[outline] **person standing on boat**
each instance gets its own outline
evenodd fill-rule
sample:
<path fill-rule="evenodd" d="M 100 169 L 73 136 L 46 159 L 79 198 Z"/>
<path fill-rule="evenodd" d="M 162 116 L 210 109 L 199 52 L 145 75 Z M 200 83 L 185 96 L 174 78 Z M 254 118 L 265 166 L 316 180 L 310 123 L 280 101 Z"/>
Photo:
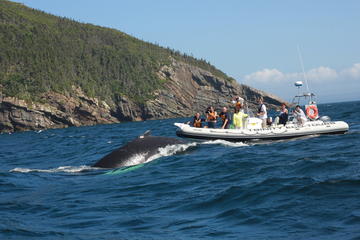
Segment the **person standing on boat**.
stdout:
<path fill-rule="evenodd" d="M 224 107 L 223 106 L 222 111 L 219 115 L 219 116 L 222 120 L 222 124 L 221 128 L 224 129 L 228 129 L 230 125 L 230 119 L 228 111 L 226 107 Z"/>
<path fill-rule="evenodd" d="M 232 102 L 234 105 L 234 107 L 240 109 L 244 103 L 244 99 L 238 96 L 237 96 L 233 98 Z"/>
<path fill-rule="evenodd" d="M 300 125 L 303 125 L 307 120 L 306 116 L 303 110 L 301 109 L 300 105 L 297 105 L 295 108 L 294 112 L 293 115 L 294 113 L 294 118 L 297 120 Z"/>
<path fill-rule="evenodd" d="M 282 103 L 279 116 L 278 115 L 279 119 L 279 124 L 283 124 L 285 126 L 288 120 L 288 109 L 286 108 L 286 104 L 284 103 Z"/>
<path fill-rule="evenodd" d="M 243 128 L 243 124 L 244 120 L 248 117 L 248 114 L 246 114 L 242 111 L 241 110 L 241 104 L 240 107 L 235 107 L 233 117 L 233 123 L 235 128 L 237 129 L 241 129 Z"/>
<path fill-rule="evenodd" d="M 206 119 L 208 123 L 208 128 L 214 128 L 216 127 L 217 117 L 218 117 L 217 113 L 211 105 L 211 108 L 210 106 L 206 112 L 207 119 Z"/>
<path fill-rule="evenodd" d="M 267 110 L 265 104 L 263 102 L 263 98 L 261 97 L 259 97 L 258 100 L 259 105 L 257 114 L 258 118 L 262 120 L 262 128 L 265 128 L 267 125 Z"/>

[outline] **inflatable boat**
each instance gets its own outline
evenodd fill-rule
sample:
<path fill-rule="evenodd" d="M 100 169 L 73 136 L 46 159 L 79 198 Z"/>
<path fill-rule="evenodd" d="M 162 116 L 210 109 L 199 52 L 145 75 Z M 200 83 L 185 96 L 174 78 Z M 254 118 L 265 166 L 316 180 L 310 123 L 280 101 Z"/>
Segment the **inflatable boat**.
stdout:
<path fill-rule="evenodd" d="M 286 139 L 311 135 L 328 134 L 341 134 L 347 132 L 349 128 L 348 123 L 341 121 L 327 121 L 319 120 L 306 122 L 302 125 L 290 122 L 284 126 L 285 125 L 276 125 L 265 128 L 261 128 L 261 122 L 256 122 L 260 119 L 253 118 L 249 118 L 248 121 L 258 123 L 247 125 L 248 127 L 241 129 L 225 129 L 203 128 L 199 128 L 191 127 L 190 125 L 181 123 L 174 123 L 178 127 L 176 134 L 181 137 L 200 139 L 212 139 L 210 140 L 221 139 L 231 141 L 240 141 L 263 140 L 273 140 Z"/>
<path fill-rule="evenodd" d="M 278 120 L 276 120 L 263 129 L 260 119 L 253 117 L 247 118 L 243 123 L 243 128 L 239 129 L 228 129 L 206 128 L 198 128 L 182 123 L 175 123 L 174 125 L 178 127 L 176 134 L 181 137 L 200 139 L 207 139 L 214 140 L 219 139 L 231 141 L 241 141 L 264 140 L 274 140 L 294 138 L 313 135 L 328 134 L 343 134 L 349 130 L 349 125 L 343 121 L 331 121 L 328 116 L 319 117 L 319 112 L 315 101 L 314 100 L 315 95 L 312 93 L 305 93 L 301 95 L 299 93 L 294 98 L 291 105 L 294 106 L 300 104 L 300 100 L 304 99 L 309 102 L 305 106 L 306 118 L 305 122 L 299 122 L 290 112 L 289 117 L 289 121 L 285 124 L 278 124 Z M 302 86 L 302 82 L 298 81 L 294 85 L 299 88 Z"/>

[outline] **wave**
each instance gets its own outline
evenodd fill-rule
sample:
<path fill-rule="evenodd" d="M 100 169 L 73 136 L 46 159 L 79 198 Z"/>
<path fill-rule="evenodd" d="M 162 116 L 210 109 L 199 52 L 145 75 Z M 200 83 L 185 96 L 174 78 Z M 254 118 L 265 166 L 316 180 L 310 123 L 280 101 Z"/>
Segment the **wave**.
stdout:
<path fill-rule="evenodd" d="M 152 161 L 161 157 L 164 157 L 173 155 L 177 153 L 186 151 L 187 149 L 191 147 L 194 147 L 198 144 L 195 142 L 191 142 L 193 143 L 181 144 L 173 145 L 169 145 L 165 147 L 161 148 L 158 149 L 158 153 L 152 156 L 146 160 L 146 163 Z"/>
<path fill-rule="evenodd" d="M 249 146 L 249 145 L 242 142 L 232 142 L 224 140 L 223 140 L 217 139 L 219 140 L 213 140 L 204 142 L 201 144 L 217 144 L 226 146 L 235 147 L 240 147 Z"/>
<path fill-rule="evenodd" d="M 80 166 L 61 166 L 57 168 L 47 169 L 39 169 L 21 168 L 15 168 L 9 171 L 10 172 L 15 172 L 26 173 L 33 172 L 52 173 L 62 172 L 69 173 L 77 173 L 91 170 L 95 169 L 99 169 L 89 166 L 84 165 Z"/>

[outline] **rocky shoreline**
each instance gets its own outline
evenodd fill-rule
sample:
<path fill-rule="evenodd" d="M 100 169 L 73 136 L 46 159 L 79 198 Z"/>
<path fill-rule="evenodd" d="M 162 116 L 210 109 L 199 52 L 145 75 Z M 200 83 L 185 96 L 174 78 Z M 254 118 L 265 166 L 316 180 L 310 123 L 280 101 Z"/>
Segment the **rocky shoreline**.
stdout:
<path fill-rule="evenodd" d="M 196 111 L 203 112 L 210 105 L 219 108 L 223 106 L 229 106 L 231 98 L 235 96 L 242 96 L 251 106 L 255 108 L 256 100 L 259 96 L 263 96 L 266 104 L 271 108 L 279 106 L 283 100 L 275 96 L 245 85 L 241 85 L 234 81 L 230 82 L 215 76 L 209 72 L 197 67 L 172 59 L 172 63 L 159 69 L 158 76 L 165 82 L 164 87 L 154 92 L 155 98 L 144 103 L 139 104 L 124 96 L 117 102 L 107 102 L 86 96 L 80 87 L 73 86 L 73 93 L 65 95 L 53 92 L 49 92 L 43 95 L 40 102 L 27 102 L 23 100 L 12 97 L 4 96 L 0 91 L 0 132 L 9 132 L 69 127 L 74 126 L 82 126 L 117 123 L 127 121 L 136 121 L 182 117 L 188 117 L 193 115 Z"/>

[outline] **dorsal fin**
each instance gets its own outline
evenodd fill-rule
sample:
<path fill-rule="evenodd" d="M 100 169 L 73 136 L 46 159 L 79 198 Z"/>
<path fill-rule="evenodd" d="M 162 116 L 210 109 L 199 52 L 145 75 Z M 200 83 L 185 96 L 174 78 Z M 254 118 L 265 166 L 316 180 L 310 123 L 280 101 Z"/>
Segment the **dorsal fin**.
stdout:
<path fill-rule="evenodd" d="M 151 132 L 151 130 L 149 130 L 145 131 L 141 136 L 138 137 L 140 138 L 144 138 L 146 136 L 150 136 Z"/>

